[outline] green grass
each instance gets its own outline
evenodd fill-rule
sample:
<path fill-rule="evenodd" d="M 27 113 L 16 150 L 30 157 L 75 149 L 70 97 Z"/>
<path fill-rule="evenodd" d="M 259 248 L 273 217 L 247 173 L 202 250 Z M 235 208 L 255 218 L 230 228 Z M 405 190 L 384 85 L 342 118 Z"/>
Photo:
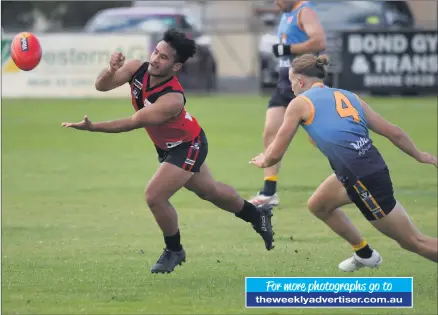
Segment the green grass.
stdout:
<path fill-rule="evenodd" d="M 351 254 L 351 248 L 307 211 L 306 201 L 316 187 L 331 171 L 324 157 L 308 142 L 304 131 L 300 130 L 283 163 L 279 184 L 281 207 L 275 210 L 276 248 L 270 252 L 265 251 L 262 242 L 248 225 L 186 191 L 179 192 L 172 200 L 180 215 L 182 239 L 188 255 L 188 262 L 170 275 L 150 275 L 149 268 L 157 259 L 163 247 L 162 235 L 143 200 L 143 190 L 157 166 L 156 152 L 143 129 L 123 134 L 86 133 L 59 127 L 62 121 L 78 121 L 87 113 L 92 120 L 104 120 L 125 117 L 133 112 L 128 100 L 2 100 L 2 310 L 4 314 L 263 314 L 321 314 L 321 309 L 244 309 L 244 276 L 346 276 L 337 270 L 337 264 Z M 232 185 L 245 197 L 254 194 L 262 184 L 262 171 L 248 165 L 248 161 L 262 150 L 262 136 L 266 98 L 251 96 L 196 97 L 189 95 L 187 108 L 199 119 L 209 138 L 210 152 L 207 161 L 216 178 Z M 353 276 L 414 276 L 414 309 L 327 309 L 323 313 L 340 314 L 437 314 L 437 265 L 401 249 L 392 241 L 379 234 L 353 206 L 344 208 L 371 244 L 383 255 L 384 262 L 380 270 L 361 270 Z M 437 176 L 434 167 L 421 165 L 392 146 L 387 140 L 374 136 L 376 144 L 389 164 L 398 199 L 407 209 L 413 221 L 426 234 L 437 237 Z M 422 150 L 437 154 L 437 104 L 434 98 L 402 99 L 369 99 L 380 113 L 406 130 Z M 295 241 L 288 239 L 292 233 Z"/>

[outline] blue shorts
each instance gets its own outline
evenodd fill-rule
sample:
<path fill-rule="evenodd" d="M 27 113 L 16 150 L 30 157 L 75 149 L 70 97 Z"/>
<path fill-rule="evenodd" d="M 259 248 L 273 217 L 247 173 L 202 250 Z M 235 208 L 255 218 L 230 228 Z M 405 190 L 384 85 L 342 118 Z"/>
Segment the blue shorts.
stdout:
<path fill-rule="evenodd" d="M 384 217 L 390 213 L 394 208 L 396 204 L 393 187 L 388 168 L 386 166 L 384 169 L 363 177 L 359 179 L 352 185 L 347 186 L 346 188 L 348 195 L 351 200 L 359 209 L 368 221 L 373 221 Z"/>
<path fill-rule="evenodd" d="M 284 67 L 279 69 L 279 80 L 277 84 L 276 88 L 268 104 L 268 108 L 275 107 L 287 107 L 291 101 L 295 98 L 295 96 L 292 90 L 290 81 L 289 80 L 289 68 Z"/>
<path fill-rule="evenodd" d="M 289 104 L 295 97 L 290 85 L 287 88 L 287 85 L 283 84 L 277 84 L 277 86 L 269 101 L 268 106 L 268 108 L 277 107 L 287 107 Z"/>

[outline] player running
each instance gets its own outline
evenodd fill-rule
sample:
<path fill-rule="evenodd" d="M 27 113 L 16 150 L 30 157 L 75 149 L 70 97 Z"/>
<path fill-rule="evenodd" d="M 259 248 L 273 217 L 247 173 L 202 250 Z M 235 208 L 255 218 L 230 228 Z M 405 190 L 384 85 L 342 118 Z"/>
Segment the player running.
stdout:
<path fill-rule="evenodd" d="M 322 83 L 326 75 L 325 66 L 330 63 L 326 56 L 317 57 L 309 54 L 296 58 L 291 65 L 290 76 L 292 88 L 297 97 L 289 104 L 284 121 L 274 141 L 264 153 L 252 159 L 251 163 L 262 168 L 272 166 L 281 160 L 300 125 L 305 129 L 316 145 L 328 159 L 335 174 L 327 178 L 308 200 L 308 207 L 313 214 L 324 222 L 335 232 L 351 244 L 355 252 L 352 257 L 340 263 L 339 268 L 344 271 L 354 271 L 362 267 L 378 267 L 382 262 L 382 258 L 377 251 L 371 249 L 359 232 L 339 207 L 353 202 L 377 230 L 396 241 L 402 248 L 418 254 L 434 262 L 438 261 L 438 240 L 424 235 L 415 227 L 402 206 L 395 198 L 392 183 L 387 165 L 369 137 L 369 129 L 387 138 L 396 146 L 419 162 L 437 166 L 437 158 L 428 153 L 419 151 L 406 133 L 398 127 L 389 123 L 354 94 L 345 90 L 330 88 Z"/>
<path fill-rule="evenodd" d="M 309 53 L 317 54 L 326 48 L 325 33 L 316 14 L 309 1 L 287 0 L 275 0 L 278 10 L 282 12 L 281 20 L 277 30 L 279 43 L 272 47 L 274 55 L 278 57 L 279 65 L 279 76 L 276 88 L 269 102 L 267 110 L 263 135 L 264 149 L 266 150 L 271 143 L 278 131 L 283 121 L 286 109 L 291 100 L 295 97 L 290 87 L 289 74 L 289 69 L 291 60 L 298 55 Z M 280 165 L 276 164 L 264 169 L 264 188 L 255 196 L 248 200 L 254 204 L 262 204 L 279 205 L 279 198 L 277 194 L 277 188 L 278 176 Z M 263 10 L 258 10 L 258 13 L 267 12 Z"/>
<path fill-rule="evenodd" d="M 187 258 L 181 243 L 177 212 L 168 200 L 183 187 L 195 193 L 201 198 L 209 201 L 218 207 L 235 214 L 239 218 L 252 224 L 256 232 L 262 236 L 267 250 L 274 248 L 271 220 L 272 212 L 269 206 L 256 207 L 242 198 L 232 187 L 214 180 L 205 161 L 208 153 L 208 145 L 206 136 L 196 119 L 184 109 L 186 101 L 183 88 L 175 75 L 189 58 L 193 57 L 196 51 L 195 42 L 176 30 L 170 29 L 165 32 L 162 40 L 158 44 L 152 54 L 148 63 L 137 60 L 126 60 L 120 52 L 112 55 L 109 68 L 101 73 L 96 81 L 96 89 L 100 91 L 108 91 L 123 85 L 128 82 L 131 88 L 132 104 L 136 112 L 133 116 L 117 120 L 93 123 L 85 116 L 83 121 L 76 123 L 63 123 L 61 126 L 96 132 L 115 133 L 126 132 L 139 128 L 145 128 L 154 144 L 159 158 L 160 166 L 148 184 L 145 191 L 145 199 L 156 221 L 163 233 L 166 246 L 161 256 L 151 269 L 151 273 L 170 273 Z"/>

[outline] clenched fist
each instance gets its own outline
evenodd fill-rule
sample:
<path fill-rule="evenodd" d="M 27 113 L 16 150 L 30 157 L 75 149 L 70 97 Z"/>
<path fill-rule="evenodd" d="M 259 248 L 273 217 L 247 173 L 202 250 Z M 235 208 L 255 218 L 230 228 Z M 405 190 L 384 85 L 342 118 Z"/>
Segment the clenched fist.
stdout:
<path fill-rule="evenodd" d="M 120 52 L 115 52 L 111 55 L 110 62 L 109 71 L 112 72 L 116 72 L 117 70 L 123 66 L 125 60 L 125 56 Z"/>

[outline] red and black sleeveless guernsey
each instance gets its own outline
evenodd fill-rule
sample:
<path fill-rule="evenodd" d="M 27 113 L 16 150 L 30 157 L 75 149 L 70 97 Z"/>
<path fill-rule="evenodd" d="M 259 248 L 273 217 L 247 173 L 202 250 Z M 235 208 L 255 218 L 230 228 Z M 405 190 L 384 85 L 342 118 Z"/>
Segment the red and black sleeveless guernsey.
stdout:
<path fill-rule="evenodd" d="M 177 146 L 182 143 L 190 142 L 200 134 L 201 128 L 195 117 L 191 116 L 183 107 L 181 111 L 177 116 L 159 125 L 152 125 L 145 128 L 154 144 L 159 148 L 167 151 Z M 137 111 L 155 102 L 159 97 L 169 93 L 181 93 L 184 97 L 184 104 L 186 103 L 186 99 L 184 95 L 184 90 L 176 76 L 174 76 L 167 80 L 150 88 L 150 76 L 147 71 L 149 63 L 145 62 L 134 74 L 129 82 L 131 88 L 132 102 L 133 107 Z"/>

